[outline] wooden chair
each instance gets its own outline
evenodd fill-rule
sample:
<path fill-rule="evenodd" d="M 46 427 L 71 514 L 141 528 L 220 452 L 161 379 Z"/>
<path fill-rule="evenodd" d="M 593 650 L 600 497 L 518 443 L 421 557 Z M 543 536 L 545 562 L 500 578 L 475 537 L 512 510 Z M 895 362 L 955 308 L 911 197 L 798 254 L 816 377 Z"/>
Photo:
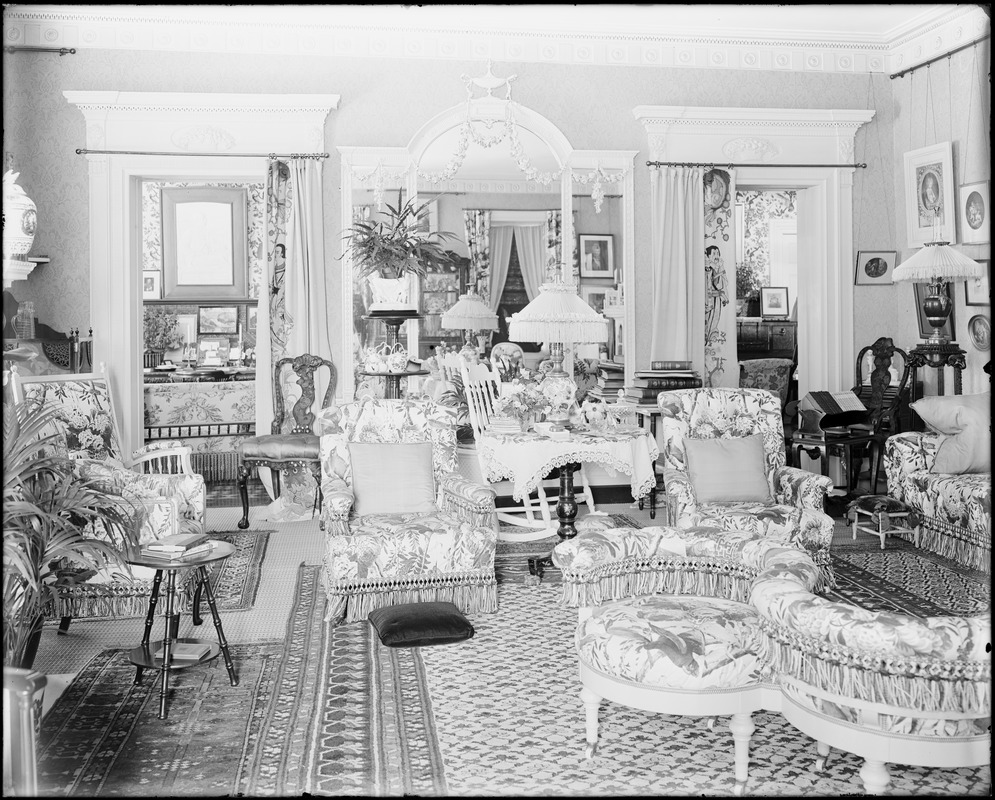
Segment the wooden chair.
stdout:
<path fill-rule="evenodd" d="M 315 408 L 315 374 L 322 367 L 327 367 L 329 372 L 328 386 L 322 401 L 321 410 L 332 402 L 337 382 L 337 371 L 331 361 L 309 354 L 280 359 L 274 367 L 274 393 L 275 403 L 271 434 L 253 437 L 245 440 L 238 446 L 239 469 L 238 474 L 238 487 L 242 503 L 243 515 L 237 526 L 242 530 L 249 526 L 247 480 L 253 469 L 264 466 L 272 470 L 274 494 L 278 497 L 280 493 L 280 473 L 308 468 L 315 479 L 316 485 L 315 511 L 320 507 L 321 468 L 319 438 L 314 429 L 318 409 Z M 292 419 L 288 419 L 282 379 L 284 368 L 289 365 L 296 375 L 301 394 L 290 410 Z"/>

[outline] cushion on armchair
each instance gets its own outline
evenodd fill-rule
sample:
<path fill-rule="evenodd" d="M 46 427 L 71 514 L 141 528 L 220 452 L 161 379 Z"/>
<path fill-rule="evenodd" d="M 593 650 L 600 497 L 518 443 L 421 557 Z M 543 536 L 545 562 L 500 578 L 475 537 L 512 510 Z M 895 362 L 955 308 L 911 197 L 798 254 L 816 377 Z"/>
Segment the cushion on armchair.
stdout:
<path fill-rule="evenodd" d="M 436 490 L 433 469 L 432 443 L 428 441 L 416 442 L 349 442 L 348 448 L 352 469 L 352 484 L 355 497 L 355 510 L 358 515 L 394 513 L 431 513 L 436 511 Z"/>
<path fill-rule="evenodd" d="M 765 458 L 763 434 L 740 437 L 684 440 L 689 475 L 698 503 L 729 502 L 773 502 L 765 473 Z"/>
<path fill-rule="evenodd" d="M 945 474 L 967 474 L 991 472 L 991 441 L 990 436 L 991 414 L 990 410 L 991 392 L 970 395 L 939 396 L 924 398 L 912 404 L 912 409 L 935 431 L 943 436 L 930 471 Z"/>

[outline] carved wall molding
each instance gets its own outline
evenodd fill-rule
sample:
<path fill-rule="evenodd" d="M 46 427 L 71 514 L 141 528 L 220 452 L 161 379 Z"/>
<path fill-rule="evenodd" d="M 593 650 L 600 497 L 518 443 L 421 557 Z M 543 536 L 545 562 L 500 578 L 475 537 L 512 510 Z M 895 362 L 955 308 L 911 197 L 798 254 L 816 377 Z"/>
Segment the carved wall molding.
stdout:
<path fill-rule="evenodd" d="M 775 160 L 781 151 L 768 139 L 739 137 L 728 142 L 722 147 L 722 153 L 732 161 L 765 162 Z"/>
<path fill-rule="evenodd" d="M 162 7 L 105 9 L 67 6 L 21 5 L 4 8 L 4 39 L 7 44 L 58 46 L 92 49 L 204 52 L 242 54 L 459 60 L 493 60 L 525 62 L 710 69 L 754 69 L 831 72 L 894 72 L 972 39 L 988 24 L 982 7 L 961 4 L 937 10 L 910 30 L 899 31 L 890 42 L 832 34 L 814 38 L 811 33 L 775 32 L 763 36 L 719 35 L 702 30 L 663 34 L 569 32 L 525 33 L 513 30 L 423 28 L 411 31 L 396 23 L 342 24 L 294 18 L 275 24 L 257 18 L 242 20 L 186 5 L 178 16 L 162 13 Z"/>
<path fill-rule="evenodd" d="M 199 125 L 201 126 L 190 126 L 175 130 L 170 139 L 180 150 L 195 152 L 224 152 L 232 150 L 237 140 L 229 131 L 213 126 Z"/>

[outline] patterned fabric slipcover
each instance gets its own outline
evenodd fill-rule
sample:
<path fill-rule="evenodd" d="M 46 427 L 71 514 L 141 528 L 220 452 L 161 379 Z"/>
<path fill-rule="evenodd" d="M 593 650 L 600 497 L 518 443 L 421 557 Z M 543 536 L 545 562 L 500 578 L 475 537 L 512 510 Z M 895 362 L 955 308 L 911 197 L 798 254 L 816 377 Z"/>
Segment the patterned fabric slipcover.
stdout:
<path fill-rule="evenodd" d="M 833 486 L 830 478 L 787 466 L 780 403 L 771 392 L 760 389 L 708 388 L 659 393 L 657 401 L 661 414 L 658 424 L 661 446 L 659 464 L 662 468 L 670 522 L 679 527 L 711 526 L 722 529 L 748 529 L 789 542 L 807 550 L 821 569 L 825 584 L 834 585 L 830 553 L 834 521 L 823 512 L 826 493 Z M 761 433 L 764 441 L 766 478 L 775 502 L 771 505 L 748 503 L 697 503 L 687 470 L 684 440 L 742 437 Z"/>
<path fill-rule="evenodd" d="M 777 395 L 783 408 L 786 403 L 790 387 L 791 374 L 794 363 L 791 359 L 775 358 L 759 358 L 739 362 L 740 369 L 739 388 L 754 388 L 765 389 Z"/>
<path fill-rule="evenodd" d="M 494 564 L 497 536 L 493 490 L 473 483 L 458 473 L 455 410 L 426 400 L 406 401 L 369 399 L 326 409 L 321 418 L 322 501 L 321 520 L 327 540 L 322 576 L 329 599 L 327 618 L 335 621 L 363 619 L 375 608 L 393 604 L 439 600 L 453 602 L 466 613 L 497 610 Z M 348 442 L 410 442 L 427 440 L 433 442 L 433 466 L 438 490 L 437 511 L 430 513 L 374 514 L 358 517 L 353 513 L 353 494 Z"/>
<path fill-rule="evenodd" d="M 815 739 L 827 726 L 881 733 L 881 752 L 854 751 L 868 760 L 880 761 L 882 752 L 902 752 L 901 737 L 956 738 L 985 745 L 990 733 L 991 699 L 991 616 L 917 618 L 897 613 L 867 611 L 846 603 L 833 602 L 812 592 L 820 574 L 808 554 L 747 532 L 657 527 L 586 530 L 553 549 L 553 562 L 563 571 L 563 604 L 584 607 L 614 601 L 579 624 L 577 638 L 581 659 L 605 672 L 640 683 L 656 684 L 658 674 L 674 675 L 682 652 L 687 670 L 708 662 L 701 657 L 703 639 L 729 612 L 729 606 L 750 608 L 751 617 L 737 611 L 732 616 L 745 627 L 727 637 L 738 644 L 753 625 L 757 635 L 755 673 L 778 684 L 785 699 L 808 709 L 819 721 L 818 727 L 794 721 Z M 673 614 L 674 600 L 687 601 L 703 632 L 699 637 Z M 693 598 L 664 597 L 661 606 L 651 596 L 659 593 L 692 594 Z"/>
<path fill-rule="evenodd" d="M 991 473 L 961 475 L 934 473 L 930 471 L 942 438 L 939 434 L 920 432 L 905 432 L 889 437 L 885 442 L 884 458 L 889 494 L 922 515 L 920 546 L 955 560 L 964 565 L 991 574 Z"/>
<path fill-rule="evenodd" d="M 764 681 L 764 665 L 757 656 L 760 639 L 756 612 L 747 604 L 711 598 L 661 595 L 649 595 L 604 606 L 578 625 L 575 638 L 579 658 L 591 668 L 608 675 L 655 687 L 688 691 L 744 687 Z"/>
<path fill-rule="evenodd" d="M 78 374 L 69 376 L 53 376 L 50 380 L 25 382 L 19 388 L 25 403 L 50 403 L 61 421 L 65 455 L 74 460 L 79 474 L 99 478 L 145 509 L 146 517 L 139 533 L 139 542 L 144 543 L 173 533 L 204 530 L 206 495 L 203 476 L 180 470 L 188 450 L 173 442 L 160 441 L 140 448 L 128 460 L 124 455 L 116 423 L 109 384 L 105 377 L 92 374 Z M 122 565 L 106 567 L 95 575 L 85 577 L 85 582 L 69 579 L 60 590 L 56 616 L 63 617 L 138 615 L 145 613 L 154 570 Z M 88 535 L 107 541 L 103 527 L 98 520 L 89 527 Z M 181 602 L 186 602 L 186 588 L 194 573 L 190 571 L 181 590 Z M 143 466 L 148 472 L 136 471 Z"/>

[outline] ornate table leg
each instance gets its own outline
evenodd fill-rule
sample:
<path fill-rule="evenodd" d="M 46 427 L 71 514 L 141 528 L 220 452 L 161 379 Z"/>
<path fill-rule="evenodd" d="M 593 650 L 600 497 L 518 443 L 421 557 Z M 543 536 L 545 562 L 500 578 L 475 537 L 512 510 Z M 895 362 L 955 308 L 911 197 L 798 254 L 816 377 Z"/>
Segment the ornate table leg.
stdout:
<path fill-rule="evenodd" d="M 245 529 L 249 527 L 249 502 L 248 497 L 247 482 L 251 469 L 248 464 L 243 462 L 239 464 L 238 473 L 238 488 L 241 500 L 243 512 L 242 519 L 237 523 L 238 529 Z"/>
<path fill-rule="evenodd" d="M 558 522 L 557 534 L 562 541 L 575 537 L 577 533 L 574 522 L 578 514 L 578 505 L 574 496 L 573 481 L 573 472 L 580 466 L 574 462 L 560 467 L 560 493 L 556 507 Z M 541 557 L 536 557 L 528 559 L 529 572 L 533 579 L 532 583 L 538 583 L 543 577 L 545 567 L 552 566 L 552 554 Z"/>
<path fill-rule="evenodd" d="M 173 628 L 172 620 L 174 608 L 176 589 L 176 570 L 168 569 L 166 573 L 166 601 L 165 630 L 163 642 L 163 654 L 161 672 L 161 679 L 159 711 L 158 718 L 163 721 L 167 716 L 167 699 L 169 684 L 169 675 L 172 662 Z"/>
<path fill-rule="evenodd" d="M 217 608 L 214 594 L 210 584 L 206 567 L 202 566 L 198 568 L 199 577 L 209 604 L 217 634 L 218 640 L 232 687 L 237 686 L 238 680 L 230 654 L 228 645 Z"/>
<path fill-rule="evenodd" d="M 151 631 L 153 626 L 155 610 L 158 602 L 159 593 L 162 580 L 162 570 L 156 570 L 153 581 L 144 630 L 143 638 L 141 643 L 142 647 L 147 648 L 149 644 Z M 136 677 L 134 683 L 136 685 L 141 685 L 143 670 L 142 666 L 136 666 Z"/>

